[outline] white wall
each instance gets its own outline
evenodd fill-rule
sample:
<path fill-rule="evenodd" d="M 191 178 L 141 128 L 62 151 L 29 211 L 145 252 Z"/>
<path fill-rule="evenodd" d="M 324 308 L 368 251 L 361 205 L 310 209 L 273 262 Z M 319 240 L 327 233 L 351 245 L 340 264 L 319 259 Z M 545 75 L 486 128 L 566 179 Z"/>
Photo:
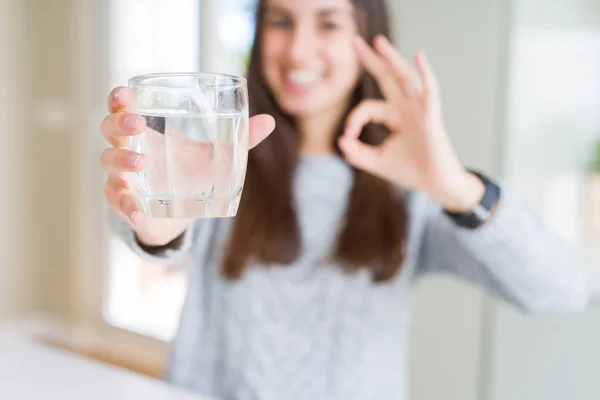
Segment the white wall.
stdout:
<path fill-rule="evenodd" d="M 28 195 L 35 200 L 28 211 L 34 222 L 27 239 L 34 250 L 33 259 L 36 270 L 36 278 L 33 282 L 37 297 L 36 308 L 66 316 L 71 305 L 69 301 L 71 258 L 72 230 L 74 181 L 73 176 L 78 167 L 73 163 L 74 141 L 84 132 L 76 124 L 78 111 L 75 105 L 80 88 L 78 78 L 81 72 L 72 61 L 79 33 L 73 29 L 75 0 L 55 0 L 51 2 L 41 1 L 25 1 L 26 8 L 28 41 L 28 81 L 30 85 L 28 104 L 28 118 L 30 122 L 27 145 L 31 148 L 32 155 L 28 161 L 31 166 L 31 187 Z"/>
<path fill-rule="evenodd" d="M 445 117 L 449 134 L 462 161 L 467 165 L 494 174 L 500 173 L 500 154 L 496 147 L 499 143 L 502 132 L 503 88 L 506 60 L 508 17 L 507 1 L 499 0 L 463 0 L 450 2 L 435 0 L 395 0 L 389 2 L 395 16 L 393 26 L 397 43 L 407 58 L 418 49 L 423 49 L 428 55 L 438 76 L 442 89 Z M 482 333 L 486 323 L 486 297 L 478 289 L 447 279 L 433 278 L 418 289 L 415 303 L 412 346 L 412 398 L 416 400 L 441 399 L 479 400 L 480 382 L 484 380 L 482 365 L 486 353 L 481 351 L 488 341 Z"/>
<path fill-rule="evenodd" d="M 24 57 L 23 46 L 25 42 L 23 23 L 23 10 L 20 0 L 2 0 L 0 4 L 0 120 L 2 124 L 0 156 L 0 318 L 15 315 L 27 309 L 30 305 L 29 274 L 29 266 L 25 256 L 24 232 L 27 227 L 27 200 L 25 193 L 27 187 L 28 161 L 32 155 L 24 148 L 27 133 L 23 119 L 27 90 L 22 61 Z"/>
<path fill-rule="evenodd" d="M 73 178 L 78 166 L 73 163 L 73 154 L 82 154 L 74 145 L 83 131 L 79 125 L 77 105 L 83 106 L 81 100 L 80 71 L 74 63 L 79 35 L 74 29 L 77 19 L 73 17 L 77 6 L 82 0 L 27 1 L 17 0 L 1 0 L 0 8 L 0 119 L 3 123 L 2 142 L 0 149 L 0 185 L 2 192 L 0 203 L 0 307 L 0 317 L 16 316 L 31 311 L 47 311 L 66 316 L 75 305 L 69 303 L 70 275 L 73 238 L 72 229 L 74 197 L 78 192 Z"/>

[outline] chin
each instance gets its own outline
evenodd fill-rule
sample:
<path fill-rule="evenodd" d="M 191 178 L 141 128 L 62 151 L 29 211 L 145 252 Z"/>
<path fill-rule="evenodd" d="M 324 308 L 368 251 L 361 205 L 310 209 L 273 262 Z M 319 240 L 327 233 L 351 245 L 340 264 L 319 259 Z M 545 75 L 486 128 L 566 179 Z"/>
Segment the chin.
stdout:
<path fill-rule="evenodd" d="M 283 111 L 290 115 L 294 117 L 301 117 L 313 115 L 318 113 L 323 110 L 327 106 L 324 104 L 320 104 L 316 101 L 299 101 L 280 101 L 279 104 Z"/>

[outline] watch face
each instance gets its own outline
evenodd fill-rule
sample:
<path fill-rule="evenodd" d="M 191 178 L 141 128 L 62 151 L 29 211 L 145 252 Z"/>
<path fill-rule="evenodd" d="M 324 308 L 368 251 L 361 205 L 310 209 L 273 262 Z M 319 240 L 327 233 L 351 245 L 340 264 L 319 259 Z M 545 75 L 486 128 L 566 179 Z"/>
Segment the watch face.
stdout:
<path fill-rule="evenodd" d="M 473 208 L 472 212 L 476 217 L 482 221 L 486 221 L 489 219 L 490 215 L 490 210 L 487 209 L 480 204 L 478 204 Z"/>

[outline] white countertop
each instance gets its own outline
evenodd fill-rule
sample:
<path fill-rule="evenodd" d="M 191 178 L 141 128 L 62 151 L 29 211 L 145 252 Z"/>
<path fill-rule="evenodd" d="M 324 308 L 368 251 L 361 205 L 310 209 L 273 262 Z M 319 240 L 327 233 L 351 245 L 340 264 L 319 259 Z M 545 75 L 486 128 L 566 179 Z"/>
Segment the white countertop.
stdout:
<path fill-rule="evenodd" d="M 0 399 L 21 400 L 83 400 L 209 400 L 183 391 L 160 381 L 50 347 L 16 334 L 0 332 Z"/>

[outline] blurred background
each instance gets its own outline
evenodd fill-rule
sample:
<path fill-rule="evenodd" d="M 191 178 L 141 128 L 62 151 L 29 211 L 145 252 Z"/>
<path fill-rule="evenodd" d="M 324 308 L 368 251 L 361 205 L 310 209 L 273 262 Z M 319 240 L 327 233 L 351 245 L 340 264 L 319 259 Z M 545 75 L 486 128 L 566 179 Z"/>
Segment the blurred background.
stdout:
<path fill-rule="evenodd" d="M 98 159 L 105 146 L 99 130 L 109 91 L 135 74 L 163 71 L 191 71 L 244 73 L 253 33 L 254 0 L 0 0 L 0 119 L 3 123 L 5 147 L 0 148 L 0 184 L 3 194 L 0 209 L 0 325 L 103 360 L 159 377 L 169 341 L 175 332 L 187 281 L 183 268 L 166 269 L 143 263 L 109 233 L 102 194 L 104 177 Z M 553 229 L 573 245 L 588 268 L 590 283 L 600 301 L 600 0 L 391 0 L 395 43 L 405 55 L 423 48 L 428 54 L 441 82 L 448 131 L 463 162 L 501 178 L 517 188 Z M 600 394 L 600 304 L 594 299 L 587 312 L 576 316 L 528 318 L 465 284 L 437 277 L 420 286 L 416 297 L 412 341 L 412 399 L 482 400 L 597 399 Z"/>

